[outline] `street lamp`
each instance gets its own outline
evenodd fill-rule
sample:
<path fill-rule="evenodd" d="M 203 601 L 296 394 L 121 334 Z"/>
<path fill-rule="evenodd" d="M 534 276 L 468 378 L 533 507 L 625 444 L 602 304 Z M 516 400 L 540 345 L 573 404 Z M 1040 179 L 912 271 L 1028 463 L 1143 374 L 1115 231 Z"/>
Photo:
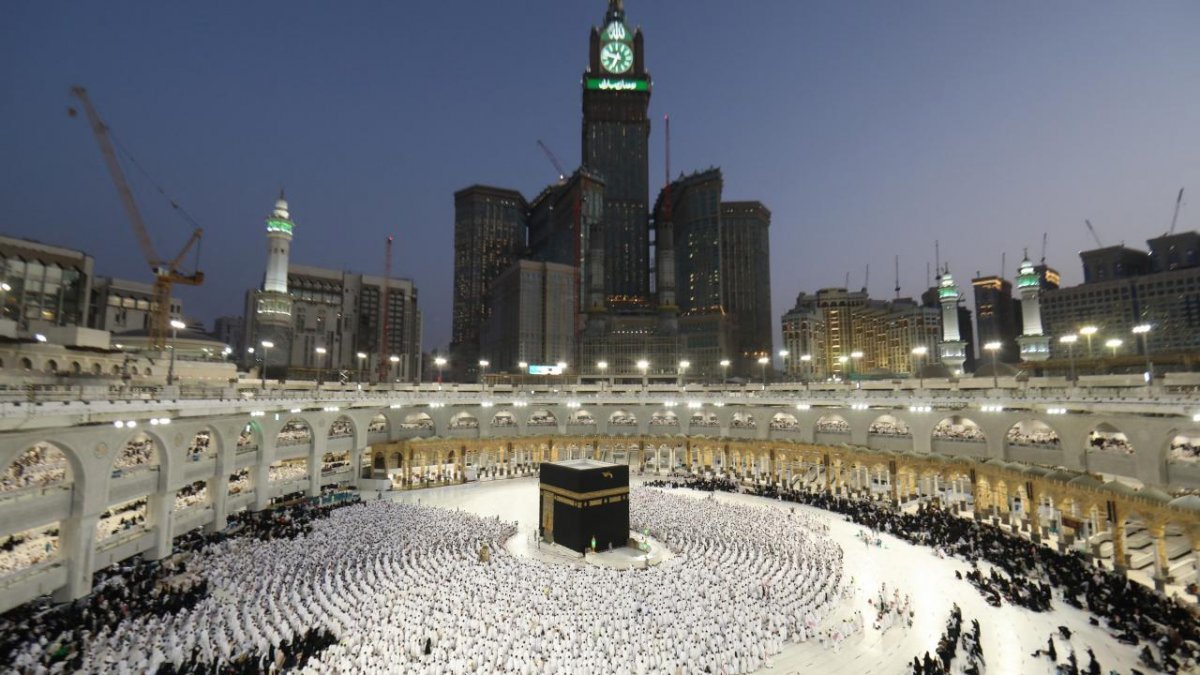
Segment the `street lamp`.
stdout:
<path fill-rule="evenodd" d="M 601 383 L 602 389 L 605 384 L 605 376 L 606 370 L 608 366 L 608 361 L 602 360 L 597 363 L 597 367 L 600 373 L 602 379 Z"/>
<path fill-rule="evenodd" d="M 728 383 L 728 370 L 732 362 L 728 359 L 722 359 L 719 363 L 722 369 L 723 377 L 722 384 L 725 385 Z"/>
<path fill-rule="evenodd" d="M 269 350 L 275 346 L 273 342 L 265 340 L 260 343 L 260 344 L 263 349 L 262 362 L 262 389 L 265 389 L 266 371 L 267 371 Z"/>
<path fill-rule="evenodd" d="M 560 361 L 555 364 L 560 373 L 561 382 L 561 386 L 565 387 L 567 383 L 566 373 L 568 366 L 567 362 Z"/>
<path fill-rule="evenodd" d="M 1092 345 L 1092 336 L 1097 333 L 1098 329 L 1095 325 L 1083 326 L 1078 333 L 1082 335 L 1087 339 L 1088 355 L 1089 360 L 1093 358 Z"/>
<path fill-rule="evenodd" d="M 490 365 L 490 361 L 485 359 L 479 361 L 478 364 L 480 368 L 480 378 L 482 383 L 486 388 L 486 370 Z"/>
<path fill-rule="evenodd" d="M 787 359 L 790 354 L 790 350 L 784 349 L 778 352 L 779 356 L 781 357 L 785 374 L 790 377 L 791 373 L 788 369 L 788 363 Z"/>
<path fill-rule="evenodd" d="M 917 371 L 919 379 L 919 388 L 923 389 L 923 373 L 922 369 L 924 358 L 928 352 L 927 346 L 919 346 L 912 349 L 912 354 L 921 365 L 914 366 L 914 369 Z"/>
<path fill-rule="evenodd" d="M 999 341 L 985 343 L 984 349 L 991 352 L 993 371 L 993 389 L 998 388 L 997 357 L 997 353 L 1002 345 Z"/>
<path fill-rule="evenodd" d="M 440 386 L 443 380 L 443 371 L 444 367 L 447 363 L 447 359 L 443 357 L 437 357 L 434 359 L 434 363 L 438 370 L 438 382 Z"/>
<path fill-rule="evenodd" d="M 1147 385 L 1151 384 L 1153 379 L 1153 369 L 1148 342 L 1148 334 L 1152 327 L 1149 323 L 1136 325 L 1132 329 L 1132 331 L 1142 343 L 1141 346 L 1146 362 L 1146 373 L 1145 378 Z"/>
<path fill-rule="evenodd" d="M 318 391 L 321 385 L 323 373 L 323 368 L 327 351 L 326 347 L 316 347 L 315 352 L 317 355 L 317 385 Z"/>
<path fill-rule="evenodd" d="M 172 329 L 172 335 L 170 349 L 170 357 L 167 381 L 167 385 L 171 386 L 174 382 L 175 351 L 176 351 L 175 345 L 177 336 L 177 331 L 186 327 L 182 321 L 176 320 L 171 320 L 170 325 Z"/>
<path fill-rule="evenodd" d="M 849 376 L 846 372 L 848 362 L 850 360 L 848 356 L 844 355 L 837 356 L 837 362 L 841 365 L 843 373 L 844 379 L 849 380 Z"/>
<path fill-rule="evenodd" d="M 1109 338 L 1105 343 L 1105 347 L 1112 349 L 1112 356 L 1115 358 L 1118 349 L 1123 343 L 1122 339 L 1116 338 Z"/>
<path fill-rule="evenodd" d="M 359 378 L 360 384 L 364 379 L 364 367 L 365 361 L 368 356 L 365 352 L 357 352 L 356 356 L 358 360 Z"/>
<path fill-rule="evenodd" d="M 762 378 L 762 386 L 765 391 L 767 383 L 766 374 L 766 366 L 770 360 L 767 356 L 763 356 L 758 358 L 758 363 L 760 367 Z"/>
<path fill-rule="evenodd" d="M 678 377 L 680 386 L 685 386 L 684 383 L 686 375 L 686 370 L 691 366 L 690 361 L 686 360 L 681 360 L 678 365 Z"/>
<path fill-rule="evenodd" d="M 863 352 L 858 350 L 851 352 L 850 357 L 851 358 L 850 371 L 852 377 L 854 373 L 857 361 L 863 357 Z"/>
<path fill-rule="evenodd" d="M 1070 378 L 1073 383 L 1076 378 L 1075 363 L 1073 353 L 1074 344 L 1078 341 L 1078 336 L 1075 334 L 1070 334 L 1059 337 L 1059 343 L 1067 345 L 1070 367 Z"/>
<path fill-rule="evenodd" d="M 392 388 L 394 391 L 395 384 L 398 379 L 395 371 L 401 358 L 397 355 L 391 355 L 389 358 L 390 363 L 392 364 L 391 369 L 391 379 L 393 380 L 393 384 Z"/>
<path fill-rule="evenodd" d="M 804 364 L 804 369 L 805 371 L 804 376 L 805 388 L 809 390 L 809 384 L 812 377 L 812 354 L 804 354 L 799 357 Z"/>
<path fill-rule="evenodd" d="M 638 360 L 635 366 L 641 371 L 642 377 L 643 392 L 645 392 L 648 386 L 647 377 L 647 371 L 649 366 L 649 362 L 645 360 Z"/>

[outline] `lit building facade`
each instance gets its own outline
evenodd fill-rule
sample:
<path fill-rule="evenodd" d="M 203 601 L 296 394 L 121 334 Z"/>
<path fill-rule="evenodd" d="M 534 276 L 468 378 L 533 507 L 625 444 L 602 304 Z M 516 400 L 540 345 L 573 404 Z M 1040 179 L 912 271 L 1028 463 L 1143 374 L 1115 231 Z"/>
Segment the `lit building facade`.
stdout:
<path fill-rule="evenodd" d="M 93 257 L 80 251 L 7 236 L 0 236 L 0 304 L 1 318 L 10 320 L 27 329 L 38 325 L 65 326 L 87 326 L 89 317 L 89 300 L 93 281 L 94 261 Z"/>
<path fill-rule="evenodd" d="M 1021 329 L 1018 321 L 1019 303 L 1013 296 L 1013 285 L 1001 276 L 978 276 L 972 280 L 974 299 L 976 329 L 979 345 L 998 341 L 1002 346 L 996 355 L 998 361 L 1006 363 L 1015 363 L 1019 357 L 1017 338 Z"/>
<path fill-rule="evenodd" d="M 770 261 L 769 231 L 771 214 L 765 206 L 756 201 L 737 201 L 721 203 L 721 276 L 725 311 L 732 318 L 735 348 L 732 354 L 735 370 L 749 374 L 754 363 L 762 356 L 772 357 L 773 351 L 773 337 L 771 308 Z"/>
<path fill-rule="evenodd" d="M 154 301 L 154 288 L 152 284 L 108 277 L 99 277 L 94 280 L 91 295 L 91 307 L 89 312 L 88 327 L 116 334 L 131 331 L 144 330 L 149 331 Z M 171 297 L 170 319 L 181 319 L 183 315 L 182 302 L 177 298 Z"/>

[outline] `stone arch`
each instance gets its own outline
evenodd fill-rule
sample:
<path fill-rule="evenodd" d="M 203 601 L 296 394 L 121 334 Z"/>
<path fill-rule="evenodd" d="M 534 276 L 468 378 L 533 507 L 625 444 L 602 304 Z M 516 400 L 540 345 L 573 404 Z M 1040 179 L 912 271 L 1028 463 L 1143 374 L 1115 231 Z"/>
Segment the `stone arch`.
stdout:
<path fill-rule="evenodd" d="M 634 414 L 622 409 L 618 409 L 609 415 L 609 426 L 637 427 L 637 418 Z"/>
<path fill-rule="evenodd" d="M 571 415 L 569 423 L 573 425 L 588 426 L 594 426 L 596 422 L 590 411 L 583 409 L 579 409 L 574 411 Z"/>
<path fill-rule="evenodd" d="M 49 359 L 46 363 L 44 371 L 51 375 L 57 374 L 58 370 L 58 365 L 57 361 L 53 359 Z"/>
<path fill-rule="evenodd" d="M 33 364 L 31 360 L 27 357 L 22 357 L 20 361 L 21 368 L 26 371 L 31 371 L 33 368 Z"/>
<path fill-rule="evenodd" d="M 430 415 L 424 412 L 417 411 L 410 413 L 405 416 L 405 421 L 401 424 L 401 428 L 406 429 L 434 430 L 435 426 L 434 421 Z"/>
<path fill-rule="evenodd" d="M 475 429 L 479 428 L 479 421 L 477 417 L 468 411 L 462 411 L 457 413 L 450 418 L 449 425 L 449 429 Z"/>
<path fill-rule="evenodd" d="M 69 366 L 69 373 L 72 375 L 77 376 L 82 374 L 82 365 L 77 361 L 72 361 Z"/>
<path fill-rule="evenodd" d="M 388 433 L 390 429 L 390 422 L 385 414 L 380 413 L 371 418 L 368 425 L 368 434 Z"/>
<path fill-rule="evenodd" d="M 102 375 L 102 367 L 100 363 L 93 363 L 91 367 L 90 371 L 93 376 L 98 376 Z"/>
<path fill-rule="evenodd" d="M 698 410 L 692 413 L 689 423 L 689 427 L 719 427 L 720 423 L 716 414 L 710 411 Z"/>
<path fill-rule="evenodd" d="M 1108 453 L 1122 455 L 1135 455 L 1135 449 L 1125 433 L 1109 422 L 1101 422 L 1090 428 L 1086 441 L 1086 453 Z"/>
<path fill-rule="evenodd" d="M 797 418 L 789 412 L 777 412 L 772 417 L 770 423 L 770 428 L 778 430 L 794 430 L 798 429 L 799 425 Z"/>
<path fill-rule="evenodd" d="M 241 452 L 255 450 L 262 446 L 263 433 L 261 427 L 257 421 L 252 420 L 247 422 L 239 433 L 237 444 L 237 451 Z"/>
<path fill-rule="evenodd" d="M 553 413 L 546 409 L 538 409 L 531 412 L 527 421 L 527 426 L 534 427 L 552 427 L 557 425 L 557 419 Z"/>
<path fill-rule="evenodd" d="M 1177 463 L 1200 463 L 1200 427 L 1193 427 L 1176 428 L 1168 432 L 1166 453 L 1167 461 Z"/>
<path fill-rule="evenodd" d="M 0 476 L 0 493 L 35 488 L 70 487 L 78 470 L 72 468 L 72 458 L 57 444 L 47 441 L 38 441 L 28 447 L 11 461 Z"/>
<path fill-rule="evenodd" d="M 358 436 L 355 423 L 351 418 L 345 415 L 341 415 L 332 421 L 328 431 L 327 438 L 331 439 L 348 437 L 354 439 Z"/>
<path fill-rule="evenodd" d="M 1005 441 L 1008 446 L 1016 446 L 1031 447 L 1056 450 L 1061 449 L 1061 437 L 1056 429 L 1041 419 L 1030 418 L 1021 420 L 1012 425 L 1006 433 Z"/>
<path fill-rule="evenodd" d="M 114 376 L 119 376 L 121 373 L 121 366 L 118 364 L 113 364 L 110 370 L 110 374 Z"/>
<path fill-rule="evenodd" d="M 848 421 L 842 416 L 835 414 L 824 414 L 818 418 L 814 426 L 814 433 L 825 433 L 850 434 L 850 426 Z"/>
<path fill-rule="evenodd" d="M 679 423 L 677 415 L 672 410 L 660 410 L 652 413 L 650 421 L 650 426 L 661 426 L 678 427 Z"/>
<path fill-rule="evenodd" d="M 959 415 L 953 415 L 944 418 L 934 425 L 930 435 L 933 441 L 948 441 L 986 443 L 986 437 L 981 427 L 972 419 Z"/>
<path fill-rule="evenodd" d="M 868 428 L 868 435 L 886 436 L 911 438 L 912 434 L 909 424 L 903 419 L 891 414 L 885 414 L 879 416 L 872 421 Z"/>
<path fill-rule="evenodd" d="M 741 428 L 748 429 L 758 427 L 753 413 L 747 412 L 739 411 L 733 413 L 730 424 L 730 428 Z"/>
<path fill-rule="evenodd" d="M 112 467 L 113 471 L 131 471 L 158 466 L 163 461 L 162 442 L 155 435 L 143 430 L 138 430 L 127 437 L 124 442 L 118 445 L 114 454 Z"/>
<path fill-rule="evenodd" d="M 193 436 L 187 449 L 187 453 L 190 458 L 196 461 L 203 457 L 215 457 L 219 455 L 220 447 L 220 443 L 216 431 L 212 427 L 206 426 L 198 431 Z"/>
<path fill-rule="evenodd" d="M 291 418 L 284 423 L 277 434 L 275 444 L 276 448 L 303 445 L 310 445 L 313 441 L 313 431 L 308 422 L 300 418 Z"/>
<path fill-rule="evenodd" d="M 152 369 L 148 366 L 144 368 L 144 374 L 147 378 L 148 377 L 152 376 Z"/>
<path fill-rule="evenodd" d="M 131 375 L 138 375 L 139 373 L 138 367 L 136 365 L 132 365 L 129 367 L 129 371 Z"/>
<path fill-rule="evenodd" d="M 512 412 L 508 410 L 498 410 L 493 416 L 491 420 L 491 427 L 512 427 L 516 426 L 516 419 Z"/>

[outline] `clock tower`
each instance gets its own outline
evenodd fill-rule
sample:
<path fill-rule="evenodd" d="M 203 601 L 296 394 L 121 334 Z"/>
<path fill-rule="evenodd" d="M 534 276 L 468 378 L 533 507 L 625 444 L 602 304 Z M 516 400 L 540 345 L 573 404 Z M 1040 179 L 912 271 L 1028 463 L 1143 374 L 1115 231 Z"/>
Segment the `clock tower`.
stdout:
<path fill-rule="evenodd" d="M 610 0 L 603 25 L 591 29 L 588 68 L 583 77 L 582 164 L 604 180 L 604 290 L 609 310 L 619 313 L 650 309 L 649 228 L 649 186 L 648 147 L 650 128 L 648 112 L 652 81 L 645 69 L 642 31 L 626 25 L 623 0 Z"/>

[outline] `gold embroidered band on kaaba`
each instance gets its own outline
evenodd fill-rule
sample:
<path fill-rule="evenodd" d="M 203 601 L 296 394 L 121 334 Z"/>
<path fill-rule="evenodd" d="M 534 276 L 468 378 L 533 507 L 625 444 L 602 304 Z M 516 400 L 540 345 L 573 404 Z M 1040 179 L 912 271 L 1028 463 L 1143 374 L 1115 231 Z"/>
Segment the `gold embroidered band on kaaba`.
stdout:
<path fill-rule="evenodd" d="M 620 501 L 628 498 L 629 490 L 628 486 L 581 493 L 542 483 L 539 487 L 541 491 L 554 494 L 557 501 L 565 503 L 578 507 L 597 502 L 603 503 L 613 501 Z"/>

